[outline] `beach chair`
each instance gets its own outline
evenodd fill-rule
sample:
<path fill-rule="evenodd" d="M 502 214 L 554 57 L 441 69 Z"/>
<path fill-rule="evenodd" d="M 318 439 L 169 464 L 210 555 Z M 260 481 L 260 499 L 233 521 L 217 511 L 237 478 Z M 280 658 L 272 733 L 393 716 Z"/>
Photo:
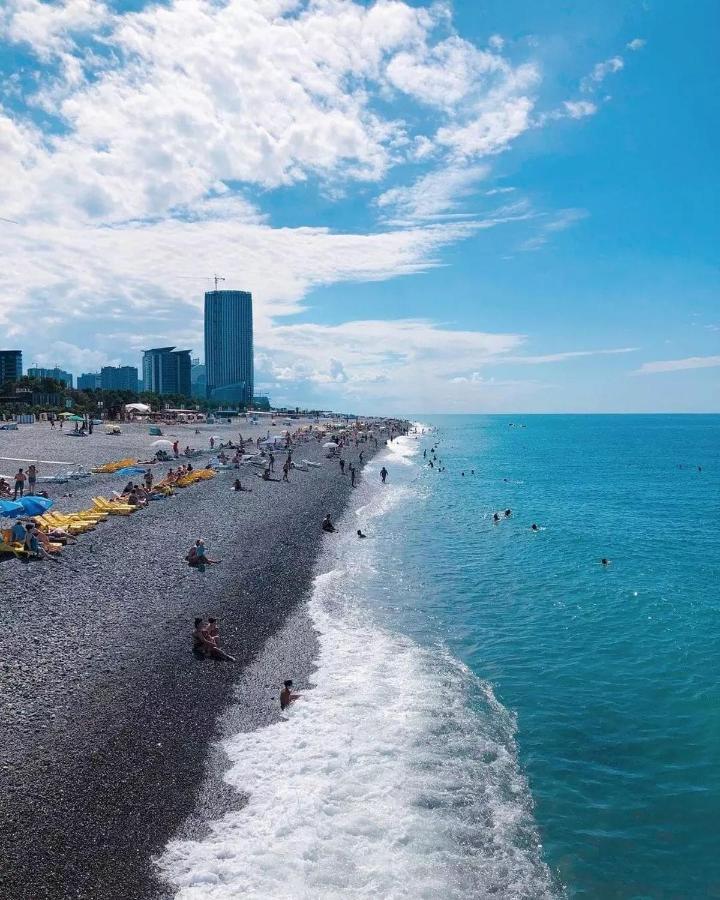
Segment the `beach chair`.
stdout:
<path fill-rule="evenodd" d="M 95 528 L 95 523 L 88 521 L 83 521 L 74 517 L 63 515 L 52 512 L 44 515 L 43 520 L 53 527 L 63 528 L 73 534 L 77 534 L 86 532 Z"/>
<path fill-rule="evenodd" d="M 95 508 L 110 515 L 129 515 L 135 511 L 137 507 L 129 504 L 119 502 L 115 503 L 111 502 L 105 498 L 99 497 L 93 497 L 93 503 Z"/>

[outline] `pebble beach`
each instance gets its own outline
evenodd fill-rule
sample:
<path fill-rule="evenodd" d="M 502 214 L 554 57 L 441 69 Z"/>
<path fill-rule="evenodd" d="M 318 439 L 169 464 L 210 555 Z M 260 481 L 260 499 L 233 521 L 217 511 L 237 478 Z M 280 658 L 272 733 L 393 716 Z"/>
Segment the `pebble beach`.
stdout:
<path fill-rule="evenodd" d="M 290 472 L 290 482 L 262 482 L 251 465 L 219 472 L 210 480 L 193 485 L 128 516 L 114 516 L 61 551 L 60 562 L 0 560 L 0 707 L 4 724 L 1 760 L 3 789 L 0 801 L 0 895 L 18 900 L 73 898 L 148 900 L 170 896 L 152 862 L 167 840 L 196 810 L 223 712 L 241 689 L 243 726 L 249 729 L 275 715 L 280 683 L 289 676 L 301 687 L 312 665 L 315 639 L 301 608 L 311 586 L 323 515 L 339 516 L 351 490 L 349 477 L 341 475 L 337 460 L 325 458 L 321 441 L 301 443 L 293 455 L 322 465 Z M 122 423 L 120 435 L 107 435 L 99 425 L 91 436 L 77 438 L 39 423 L 0 433 L 0 473 L 7 476 L 35 461 L 41 476 L 129 457 L 148 460 L 152 455 L 147 425 Z M 205 451 L 191 463 L 202 468 L 214 453 L 208 448 L 211 434 L 224 441 L 265 436 L 269 423 L 251 426 L 243 420 L 227 425 L 165 427 L 163 436 Z M 128 479 L 112 475 L 96 475 L 63 484 L 42 484 L 60 512 L 89 508 L 93 498 L 121 490 Z M 225 649 L 238 659 L 236 664 L 195 659 L 190 640 L 194 616 L 217 616 Z M 223 561 L 201 572 L 186 565 L 184 555 L 197 537 L 204 537 L 209 554 Z M 358 448 L 368 460 L 373 451 L 368 443 L 342 451 L 345 459 L 358 465 Z M 152 466 L 156 482 L 176 462 Z M 231 485 L 238 475 L 250 491 L 234 492 Z M 243 682 L 246 670 L 256 674 Z"/>

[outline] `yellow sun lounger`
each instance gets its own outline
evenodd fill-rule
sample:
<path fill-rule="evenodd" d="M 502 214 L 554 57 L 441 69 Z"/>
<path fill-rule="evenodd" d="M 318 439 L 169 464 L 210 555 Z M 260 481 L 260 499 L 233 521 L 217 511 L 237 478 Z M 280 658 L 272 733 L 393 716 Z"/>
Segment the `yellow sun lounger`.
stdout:
<path fill-rule="evenodd" d="M 115 503 L 111 502 L 105 498 L 99 497 L 93 497 L 93 503 L 95 508 L 102 512 L 112 515 L 130 515 L 138 508 L 130 504 L 122 503 Z"/>

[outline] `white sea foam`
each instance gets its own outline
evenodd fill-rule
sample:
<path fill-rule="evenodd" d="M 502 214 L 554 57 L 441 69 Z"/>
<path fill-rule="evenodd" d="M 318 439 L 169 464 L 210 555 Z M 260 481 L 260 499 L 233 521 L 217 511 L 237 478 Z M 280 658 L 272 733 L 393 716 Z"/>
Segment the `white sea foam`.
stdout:
<path fill-rule="evenodd" d="M 382 461 L 412 460 L 414 441 L 395 441 L 386 457 L 369 465 L 354 508 L 349 510 L 342 531 L 328 540 L 309 606 L 321 643 L 313 685 L 291 709 L 286 719 L 254 733 L 237 735 L 224 743 L 229 762 L 226 781 L 250 799 L 244 807 L 211 824 L 209 835 L 200 841 L 172 841 L 161 860 L 161 869 L 181 900 L 227 900 L 240 896 L 284 900 L 359 898 L 542 898 L 553 896 L 549 874 L 541 859 L 527 785 L 515 759 L 513 716 L 495 700 L 492 690 L 442 649 L 423 649 L 409 639 L 374 623 L 368 597 L 363 594 L 377 566 L 381 541 L 354 539 L 352 516 L 358 512 L 378 531 L 383 518 L 396 503 L 406 502 L 413 489 L 407 480 L 379 488 L 376 475 Z"/>

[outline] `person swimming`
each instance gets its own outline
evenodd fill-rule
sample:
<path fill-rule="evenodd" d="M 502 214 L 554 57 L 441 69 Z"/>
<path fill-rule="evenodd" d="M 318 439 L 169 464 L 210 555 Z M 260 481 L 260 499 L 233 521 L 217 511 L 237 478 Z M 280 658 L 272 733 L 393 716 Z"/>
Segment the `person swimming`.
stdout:
<path fill-rule="evenodd" d="M 495 512 L 493 515 L 493 521 L 496 523 L 500 521 L 500 518 L 499 513 Z"/>
<path fill-rule="evenodd" d="M 607 558 L 602 558 L 601 560 L 601 564 L 604 566 L 608 566 L 610 564 L 610 560 Z"/>
<path fill-rule="evenodd" d="M 511 516 L 512 514 L 512 512 L 510 508 L 507 508 L 504 512 L 505 517 L 507 518 Z"/>
<path fill-rule="evenodd" d="M 532 523 L 531 528 L 531 530 L 535 532 L 539 531 L 539 528 L 537 524 L 536 523 Z"/>

